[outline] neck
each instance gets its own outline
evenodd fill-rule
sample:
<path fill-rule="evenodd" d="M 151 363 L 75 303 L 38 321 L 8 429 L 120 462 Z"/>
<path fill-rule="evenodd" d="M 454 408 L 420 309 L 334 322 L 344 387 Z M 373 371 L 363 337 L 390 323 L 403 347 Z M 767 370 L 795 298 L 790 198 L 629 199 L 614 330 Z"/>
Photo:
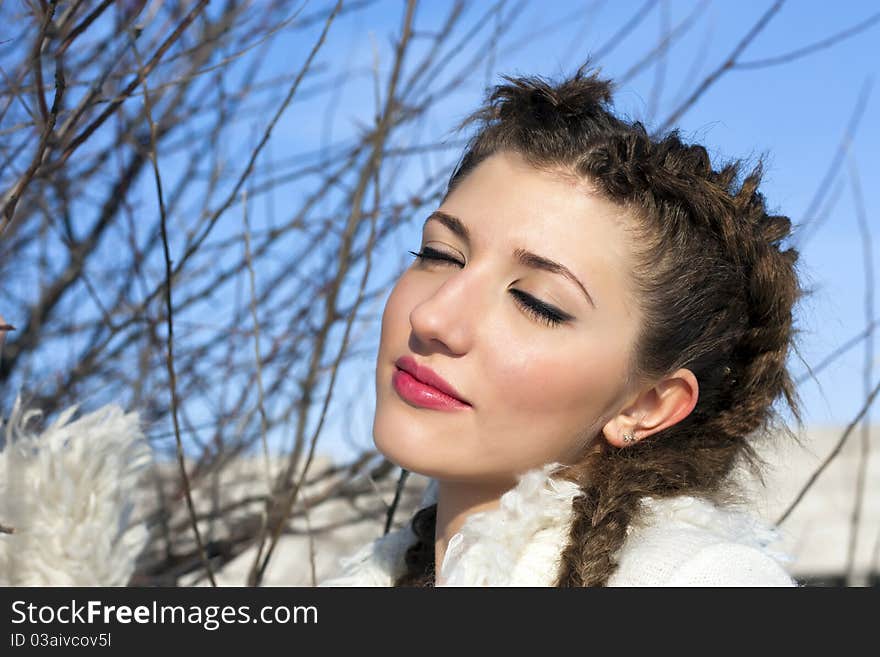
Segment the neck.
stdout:
<path fill-rule="evenodd" d="M 435 549 L 435 585 L 441 585 L 440 572 L 450 539 L 459 531 L 466 520 L 472 514 L 497 508 L 500 503 L 500 497 L 516 484 L 515 480 L 501 483 L 469 482 L 438 480 Z"/>

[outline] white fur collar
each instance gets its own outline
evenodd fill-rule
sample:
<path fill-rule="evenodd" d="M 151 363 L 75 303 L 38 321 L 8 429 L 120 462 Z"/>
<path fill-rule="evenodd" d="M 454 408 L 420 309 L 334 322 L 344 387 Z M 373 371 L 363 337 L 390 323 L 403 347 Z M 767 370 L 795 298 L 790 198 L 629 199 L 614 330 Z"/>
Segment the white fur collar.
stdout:
<path fill-rule="evenodd" d="M 572 501 L 582 493 L 576 484 L 552 475 L 562 464 L 550 463 L 521 475 L 517 485 L 503 495 L 497 508 L 470 515 L 448 544 L 439 578 L 445 586 L 553 586 L 560 556 L 567 542 L 572 515 Z M 785 585 L 790 581 L 774 561 L 788 561 L 788 555 L 768 547 L 780 538 L 778 530 L 743 509 L 719 507 L 704 499 L 685 495 L 664 499 L 642 498 L 643 515 L 628 528 L 628 537 L 618 556 L 619 566 L 608 585 L 660 585 L 667 582 L 701 551 L 714 546 L 724 547 L 722 554 L 741 562 L 739 568 L 765 572 L 767 582 Z M 422 499 L 421 507 L 437 501 L 437 481 L 432 479 Z M 737 563 L 730 563 L 728 568 L 737 569 Z"/>
<path fill-rule="evenodd" d="M 541 538 L 547 539 L 556 538 L 544 534 L 569 526 L 571 520 L 572 502 L 581 490 L 572 482 L 550 476 L 560 465 L 551 463 L 521 475 L 516 486 L 502 495 L 498 508 L 473 514 L 466 519 L 461 528 L 450 540 L 439 573 L 444 585 L 499 586 L 509 585 L 520 574 L 515 567 L 520 562 L 530 543 Z M 433 479 L 425 496 L 428 504 L 436 502 L 437 482 Z"/>

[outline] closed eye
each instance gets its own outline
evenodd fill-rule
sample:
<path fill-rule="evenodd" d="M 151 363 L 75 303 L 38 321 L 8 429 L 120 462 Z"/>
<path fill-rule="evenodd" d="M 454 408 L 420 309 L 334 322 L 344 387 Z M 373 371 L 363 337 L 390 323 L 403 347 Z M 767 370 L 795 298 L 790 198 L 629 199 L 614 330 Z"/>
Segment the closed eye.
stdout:
<path fill-rule="evenodd" d="M 570 321 L 573 317 L 556 308 L 537 299 L 521 290 L 511 289 L 510 291 L 519 306 L 536 320 L 552 327 Z M 423 247 L 421 252 L 408 251 L 420 262 L 431 261 L 448 262 L 464 268 L 464 263 L 450 256 L 429 247 Z"/>

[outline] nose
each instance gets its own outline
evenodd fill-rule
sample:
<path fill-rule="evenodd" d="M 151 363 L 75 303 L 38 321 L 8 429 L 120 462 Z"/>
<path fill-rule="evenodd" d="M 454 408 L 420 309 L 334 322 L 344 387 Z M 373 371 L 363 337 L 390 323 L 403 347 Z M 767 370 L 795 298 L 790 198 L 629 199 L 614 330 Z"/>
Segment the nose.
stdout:
<path fill-rule="evenodd" d="M 410 320 L 413 336 L 425 346 L 440 345 L 451 354 L 462 355 L 470 349 L 476 324 L 480 315 L 477 308 L 479 294 L 471 277 L 464 270 L 451 275 L 414 307 L 410 313 Z"/>

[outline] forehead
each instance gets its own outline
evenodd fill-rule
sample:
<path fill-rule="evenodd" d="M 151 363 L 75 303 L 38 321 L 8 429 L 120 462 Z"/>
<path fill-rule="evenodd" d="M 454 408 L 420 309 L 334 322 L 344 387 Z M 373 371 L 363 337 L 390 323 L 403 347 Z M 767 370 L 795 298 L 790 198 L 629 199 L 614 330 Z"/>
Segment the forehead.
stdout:
<path fill-rule="evenodd" d="M 520 233 L 526 236 L 540 235 L 549 243 L 556 242 L 567 244 L 573 240 L 589 242 L 589 235 L 606 234 L 609 238 L 614 234 L 623 233 L 626 212 L 622 207 L 604 198 L 585 180 L 579 180 L 561 171 L 547 171 L 534 168 L 519 155 L 510 151 L 503 151 L 486 159 L 460 181 L 441 206 L 443 210 L 456 215 L 452 210 L 458 209 L 460 218 L 476 233 L 482 233 L 481 228 L 505 229 L 504 234 Z M 626 239 L 621 234 L 615 243 Z M 503 237 L 502 233 L 491 237 Z"/>

